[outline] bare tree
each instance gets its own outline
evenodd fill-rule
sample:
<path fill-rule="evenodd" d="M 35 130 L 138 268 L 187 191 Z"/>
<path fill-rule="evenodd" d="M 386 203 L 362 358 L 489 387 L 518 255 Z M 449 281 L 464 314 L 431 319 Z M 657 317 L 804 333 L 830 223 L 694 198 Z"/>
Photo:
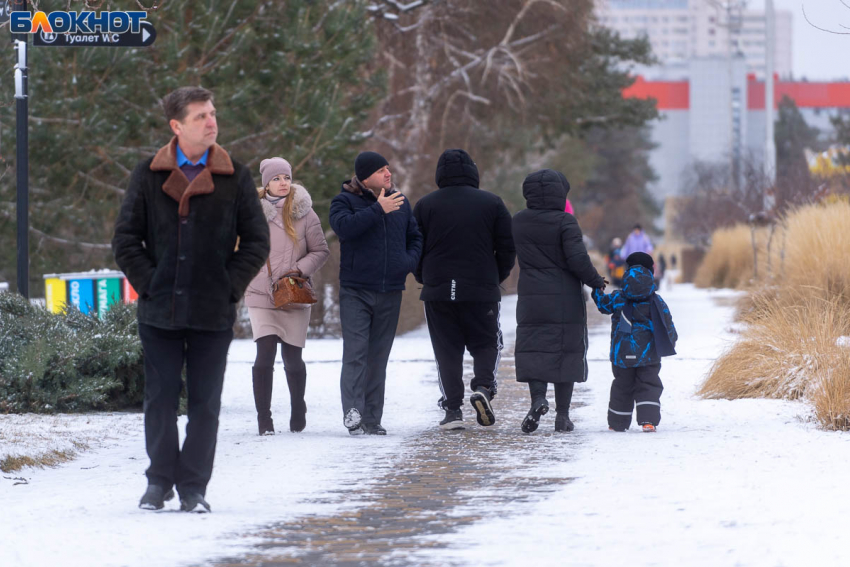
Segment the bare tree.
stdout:
<path fill-rule="evenodd" d="M 587 42 L 592 8 L 592 1 L 518 0 L 495 0 L 488 2 L 457 0 L 402 2 L 386 0 L 377 7 L 382 17 L 378 21 L 383 63 L 388 76 L 389 94 L 381 106 L 372 128 L 363 134 L 371 137 L 381 149 L 391 155 L 394 168 L 400 173 L 401 187 L 416 197 L 427 191 L 431 184 L 433 167 L 440 152 L 448 146 L 467 147 L 480 162 L 488 149 L 492 154 L 511 145 L 506 136 L 517 123 L 525 123 L 530 127 L 549 118 L 550 89 L 563 90 L 570 77 L 581 75 L 582 63 L 577 57 Z M 582 81 L 576 77 L 574 96 L 577 104 L 590 94 L 581 90 Z M 601 114 L 597 116 L 573 116 L 578 126 L 578 119 L 603 121 L 614 117 Z M 571 108 L 564 108 L 564 114 L 569 116 Z"/>

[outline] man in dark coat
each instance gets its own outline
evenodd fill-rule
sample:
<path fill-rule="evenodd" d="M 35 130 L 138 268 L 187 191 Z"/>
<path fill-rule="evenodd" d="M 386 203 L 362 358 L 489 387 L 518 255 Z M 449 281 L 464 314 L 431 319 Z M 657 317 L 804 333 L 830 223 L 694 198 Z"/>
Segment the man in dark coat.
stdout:
<path fill-rule="evenodd" d="M 395 335 L 406 277 L 418 264 L 422 247 L 422 239 L 408 202 L 401 193 L 394 189 L 388 163 L 384 157 L 374 152 L 362 152 L 355 161 L 355 177 L 343 183 L 341 191 L 330 203 L 330 225 L 340 239 L 340 318 L 343 336 L 343 362 L 341 374 L 341 392 L 344 424 L 351 435 L 368 434 L 385 435 L 386 431 L 381 424 L 383 410 L 387 363 Z"/>
<path fill-rule="evenodd" d="M 224 373 L 235 316 L 235 306 L 269 254 L 269 232 L 249 171 L 231 158 L 215 141 L 218 133 L 212 92 L 199 87 L 183 87 L 163 98 L 164 112 L 175 137 L 154 156 L 139 163 L 132 174 L 116 224 L 112 245 L 115 259 L 138 294 L 138 326 L 145 357 L 145 436 L 150 465 L 146 472 L 149 485 L 138 506 L 144 509 L 161 509 L 174 495 L 172 488 L 176 485 L 183 511 L 211 511 L 204 497 L 213 467 Z M 185 361 L 188 399 L 188 422 L 183 448 L 178 447 L 177 411 Z"/>
<path fill-rule="evenodd" d="M 444 429 L 458 429 L 463 427 L 461 406 L 464 398 L 463 365 L 464 346 L 474 359 L 474 377 L 470 385 L 472 392 L 470 399 L 480 425 L 489 426 L 496 422 L 490 402 L 497 392 L 496 374 L 503 342 L 499 325 L 500 285 L 508 276 L 514 264 L 515 252 L 511 230 L 511 217 L 501 198 L 487 191 L 479 189 L 479 173 L 471 157 L 462 149 L 445 150 L 439 159 L 436 172 L 436 183 L 439 189 L 421 198 L 414 209 L 414 215 L 424 239 L 422 258 L 415 274 L 417 281 L 423 285 L 420 299 L 425 302 L 426 317 L 437 366 L 442 394 L 441 405 L 447 413 L 439 426 Z"/>
<path fill-rule="evenodd" d="M 547 383 L 555 383 L 557 417 L 555 431 L 571 431 L 573 427 L 568 414 L 574 382 L 586 382 L 588 371 L 586 359 L 587 343 L 586 306 L 581 284 L 603 289 L 608 282 L 597 273 L 587 253 L 579 226 L 574 216 L 563 211 L 570 186 L 563 173 L 547 169 L 530 174 L 523 183 L 523 193 L 528 207 L 514 216 L 512 228 L 520 270 L 518 287 L 517 334 L 515 353 L 517 381 L 529 383 L 532 406 L 522 425 L 523 431 L 530 432 L 536 430 L 541 416 L 549 411 L 546 397 Z"/>

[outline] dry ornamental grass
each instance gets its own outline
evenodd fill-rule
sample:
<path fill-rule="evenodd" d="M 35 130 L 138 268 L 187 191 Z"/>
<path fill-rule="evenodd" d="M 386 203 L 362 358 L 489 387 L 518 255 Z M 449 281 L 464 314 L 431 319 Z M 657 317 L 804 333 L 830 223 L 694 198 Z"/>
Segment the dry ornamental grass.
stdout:
<path fill-rule="evenodd" d="M 739 304 L 739 318 L 749 326 L 742 332 L 742 338 L 716 361 L 698 394 L 708 398 L 758 398 L 805 399 L 812 403 L 816 418 L 827 429 L 850 430 L 850 343 L 850 311 L 850 203 L 834 202 L 827 206 L 811 205 L 793 212 L 785 220 L 784 270 L 774 273 L 771 281 L 763 281 Z M 701 271 L 706 281 L 740 282 L 740 278 L 728 276 L 733 266 L 741 267 L 740 250 L 749 247 L 750 264 L 752 268 L 752 252 L 749 228 L 740 227 L 718 235 Z M 721 260 L 723 254 L 732 255 L 725 263 Z"/>

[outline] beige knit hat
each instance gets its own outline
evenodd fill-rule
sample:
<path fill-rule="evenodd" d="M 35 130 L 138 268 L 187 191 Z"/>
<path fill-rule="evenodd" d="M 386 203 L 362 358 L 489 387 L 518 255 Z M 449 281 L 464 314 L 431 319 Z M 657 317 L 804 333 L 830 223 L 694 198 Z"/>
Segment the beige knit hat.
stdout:
<path fill-rule="evenodd" d="M 275 176 L 285 174 L 292 178 L 292 171 L 291 166 L 287 160 L 279 157 L 273 157 L 261 161 L 260 167 L 260 171 L 262 178 L 262 186 L 267 187 L 269 183 Z"/>

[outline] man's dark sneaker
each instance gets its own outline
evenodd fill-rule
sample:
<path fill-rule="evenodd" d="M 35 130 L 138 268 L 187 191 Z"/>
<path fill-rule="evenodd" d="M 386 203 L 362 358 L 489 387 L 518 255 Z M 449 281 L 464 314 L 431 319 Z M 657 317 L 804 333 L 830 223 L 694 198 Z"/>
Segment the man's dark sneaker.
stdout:
<path fill-rule="evenodd" d="M 537 430 L 541 416 L 546 414 L 549 410 L 548 401 L 544 398 L 540 398 L 533 401 L 531 408 L 521 424 L 522 431 L 526 433 L 531 433 Z"/>
<path fill-rule="evenodd" d="M 462 411 L 460 408 L 455 410 L 447 409 L 445 411 L 445 417 L 440 423 L 440 428 L 444 430 L 455 430 L 464 429 Z"/>
<path fill-rule="evenodd" d="M 180 509 L 185 512 L 206 513 L 211 512 L 211 507 L 205 500 L 203 496 L 197 493 L 190 493 L 185 495 L 180 495 L 181 504 Z"/>
<path fill-rule="evenodd" d="M 480 387 L 470 396 L 470 402 L 476 412 L 476 416 L 478 424 L 484 426 L 491 426 L 495 424 L 496 420 L 490 402 L 490 393 L 486 388 Z"/>
<path fill-rule="evenodd" d="M 165 501 L 169 501 L 174 498 L 174 492 L 171 488 L 166 491 L 163 487 L 151 483 L 147 488 L 139 503 L 139 508 L 146 510 L 159 510 L 163 508 Z"/>
<path fill-rule="evenodd" d="M 351 436 L 355 436 L 364 435 L 367 433 L 363 425 L 359 425 L 356 427 L 348 430 L 348 431 Z"/>
<path fill-rule="evenodd" d="M 555 425 L 555 432 L 570 432 L 574 430 L 574 424 L 570 419 L 568 413 L 564 412 L 559 412 L 556 414 Z"/>
<path fill-rule="evenodd" d="M 386 429 L 380 424 L 363 424 L 362 427 L 367 435 L 387 435 Z"/>
<path fill-rule="evenodd" d="M 347 411 L 344 417 L 344 426 L 351 432 L 358 429 L 362 429 L 361 426 L 361 422 L 362 420 L 360 412 L 356 408 L 352 408 Z M 351 433 L 354 434 L 359 434 L 357 433 Z"/>

